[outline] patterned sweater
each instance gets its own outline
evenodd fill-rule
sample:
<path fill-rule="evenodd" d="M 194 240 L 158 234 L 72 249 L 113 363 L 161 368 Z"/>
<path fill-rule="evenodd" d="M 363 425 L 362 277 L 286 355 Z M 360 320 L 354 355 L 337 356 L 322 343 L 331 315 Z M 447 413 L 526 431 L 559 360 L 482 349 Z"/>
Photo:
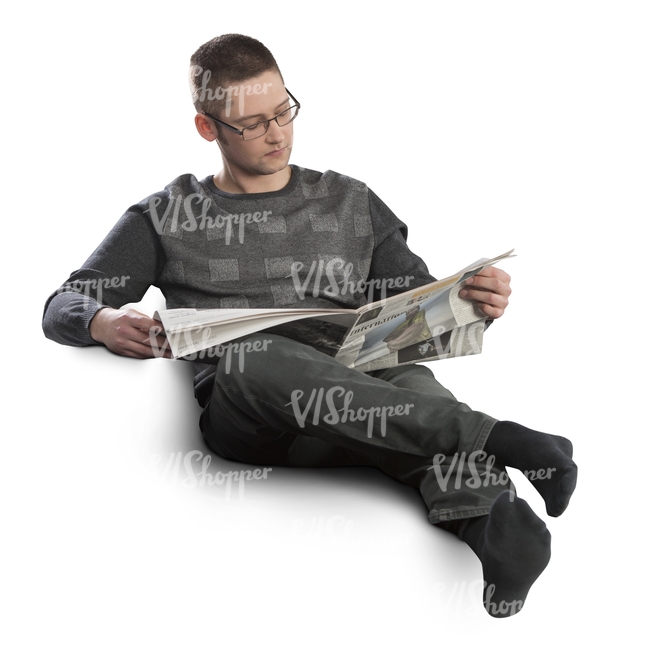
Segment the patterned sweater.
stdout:
<path fill-rule="evenodd" d="M 87 330 L 94 315 L 103 305 L 115 308 L 141 300 L 150 285 L 160 287 L 168 307 L 223 308 L 353 308 L 434 280 L 423 261 L 406 246 L 407 228 L 364 183 L 331 171 L 321 173 L 291 165 L 292 175 L 288 185 L 279 191 L 253 194 L 232 194 L 217 189 L 211 176 L 200 181 L 190 174 L 179 176 L 161 191 L 130 207 L 91 256 L 46 302 L 42 326 L 47 337 L 62 344 L 79 346 L 96 344 Z M 195 394 L 203 406 L 210 397 L 215 366 L 196 363 Z"/>

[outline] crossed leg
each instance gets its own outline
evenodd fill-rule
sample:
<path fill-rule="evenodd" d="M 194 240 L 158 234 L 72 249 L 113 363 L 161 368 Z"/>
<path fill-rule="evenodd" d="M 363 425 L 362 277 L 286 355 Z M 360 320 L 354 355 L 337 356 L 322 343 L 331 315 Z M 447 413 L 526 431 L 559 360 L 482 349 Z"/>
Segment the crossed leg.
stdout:
<path fill-rule="evenodd" d="M 575 486 L 570 449 L 558 437 L 529 430 L 512 423 L 502 423 L 457 401 L 449 391 L 440 385 L 426 366 L 406 366 L 365 373 L 352 370 L 312 348 L 278 335 L 260 333 L 241 340 L 252 343 L 266 341 L 265 350 L 217 366 L 212 397 L 202 416 L 201 425 L 208 446 L 219 455 L 242 462 L 306 467 L 354 465 L 373 466 L 402 482 L 419 489 L 428 508 L 430 522 L 451 530 L 468 543 L 482 562 L 485 582 L 484 602 L 489 613 L 498 617 L 519 611 L 530 587 L 550 560 L 550 535 L 544 523 L 515 493 L 503 465 L 534 472 L 540 462 L 562 466 L 541 492 L 550 514 L 562 512 Z"/>

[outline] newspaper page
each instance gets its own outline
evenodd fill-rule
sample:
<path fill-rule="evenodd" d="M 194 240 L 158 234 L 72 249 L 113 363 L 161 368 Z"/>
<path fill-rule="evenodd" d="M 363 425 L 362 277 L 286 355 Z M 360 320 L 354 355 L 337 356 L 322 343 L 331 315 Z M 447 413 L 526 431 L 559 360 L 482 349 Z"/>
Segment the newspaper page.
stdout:
<path fill-rule="evenodd" d="M 185 309 L 159 310 L 153 317 L 162 322 L 174 358 L 185 357 L 259 331 L 267 330 L 299 340 L 332 356 L 345 365 L 365 372 L 393 366 L 477 353 L 481 351 L 486 318 L 473 301 L 459 297 L 464 281 L 485 267 L 511 256 L 513 250 L 491 259 L 482 259 L 449 277 L 355 309 L 215 309 L 207 310 Z"/>
<path fill-rule="evenodd" d="M 231 340 L 257 332 L 280 326 L 293 321 L 323 317 L 347 316 L 347 320 L 343 326 L 343 331 L 347 332 L 351 323 L 355 320 L 355 310 L 273 309 L 216 309 L 208 310 L 186 309 L 174 309 L 156 311 L 153 318 L 162 322 L 174 358 L 184 357 L 203 350 L 221 345 Z"/>
<path fill-rule="evenodd" d="M 394 366 L 481 353 L 482 339 L 487 318 L 473 301 L 461 298 L 459 294 L 466 279 L 476 274 L 483 268 L 512 255 L 512 250 L 492 259 L 481 259 L 452 276 L 439 281 L 395 296 L 381 303 L 376 303 L 363 308 L 359 319 L 351 329 L 344 344 L 336 357 L 342 364 L 366 372 Z"/>

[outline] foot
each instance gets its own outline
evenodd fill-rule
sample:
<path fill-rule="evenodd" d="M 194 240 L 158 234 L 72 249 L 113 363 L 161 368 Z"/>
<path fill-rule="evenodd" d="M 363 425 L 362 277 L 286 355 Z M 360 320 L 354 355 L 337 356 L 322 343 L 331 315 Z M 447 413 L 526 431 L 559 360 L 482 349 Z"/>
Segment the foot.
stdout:
<path fill-rule="evenodd" d="M 488 516 L 472 520 L 468 526 L 464 538 L 480 558 L 483 568 L 484 588 L 483 597 L 485 610 L 493 617 L 500 618 L 512 616 L 521 610 L 532 585 L 547 566 L 551 555 L 550 546 L 551 536 L 543 521 L 539 519 L 525 501 L 514 496 L 512 492 L 506 491 L 501 493 L 493 503 Z"/>
<path fill-rule="evenodd" d="M 561 515 L 566 510 L 577 483 L 577 466 L 572 459 L 573 453 L 572 443 L 566 438 L 536 431 L 513 422 L 503 421 L 494 425 L 484 449 L 488 455 L 493 455 L 498 463 L 521 470 L 537 490 L 545 501 L 547 514 L 554 517 Z"/>

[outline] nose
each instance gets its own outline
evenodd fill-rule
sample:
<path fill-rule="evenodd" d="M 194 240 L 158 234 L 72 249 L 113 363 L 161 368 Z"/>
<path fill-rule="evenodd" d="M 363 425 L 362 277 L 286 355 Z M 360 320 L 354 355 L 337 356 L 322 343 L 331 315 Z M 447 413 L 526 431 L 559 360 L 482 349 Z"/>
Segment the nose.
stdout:
<path fill-rule="evenodd" d="M 280 127 L 276 120 L 270 120 L 269 127 L 266 135 L 268 143 L 278 143 L 282 142 L 285 138 L 285 127 Z"/>

